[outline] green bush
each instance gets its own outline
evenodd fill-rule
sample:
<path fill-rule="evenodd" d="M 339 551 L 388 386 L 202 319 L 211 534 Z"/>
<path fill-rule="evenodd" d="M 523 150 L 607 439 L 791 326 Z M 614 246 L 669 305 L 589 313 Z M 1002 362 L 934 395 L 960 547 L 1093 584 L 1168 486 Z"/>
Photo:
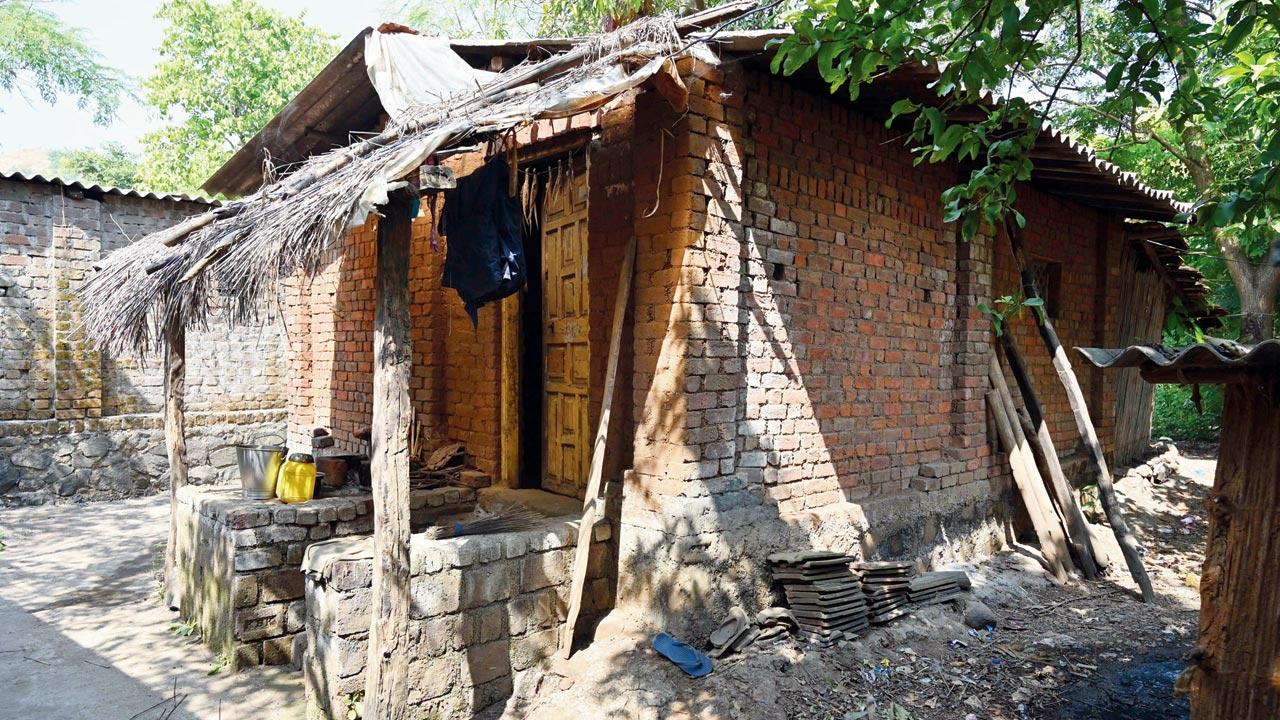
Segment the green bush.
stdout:
<path fill-rule="evenodd" d="M 1152 433 L 1153 437 L 1169 437 L 1176 441 L 1214 441 L 1218 439 L 1222 411 L 1223 397 L 1221 385 L 1201 385 L 1200 389 L 1203 413 L 1199 413 L 1192 401 L 1192 388 L 1188 386 L 1162 384 L 1156 387 Z"/>

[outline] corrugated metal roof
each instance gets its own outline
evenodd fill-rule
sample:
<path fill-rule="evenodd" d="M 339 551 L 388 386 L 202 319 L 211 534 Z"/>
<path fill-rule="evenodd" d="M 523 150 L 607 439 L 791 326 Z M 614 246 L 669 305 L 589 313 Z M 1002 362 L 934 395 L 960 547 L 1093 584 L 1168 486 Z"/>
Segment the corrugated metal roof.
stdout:
<path fill-rule="evenodd" d="M 1202 343 L 1182 348 L 1167 348 L 1160 345 L 1138 345 L 1116 349 L 1094 348 L 1076 348 L 1088 361 L 1100 368 L 1140 368 L 1145 371 L 1158 370 L 1176 371 L 1197 370 L 1212 370 L 1280 367 L 1280 340 L 1267 340 L 1254 345 L 1246 345 L 1230 340 L 1213 339 Z"/>
<path fill-rule="evenodd" d="M 145 192 L 140 190 L 95 184 L 87 185 L 78 180 L 69 180 L 54 176 L 47 177 L 40 174 L 29 175 L 18 171 L 6 171 L 0 168 L 0 179 L 22 182 L 45 184 L 62 187 L 83 192 L 89 195 L 113 195 L 146 199 L 177 202 L 191 202 L 209 205 L 219 205 L 218 201 L 198 196 L 192 196 L 185 194 Z"/>
<path fill-rule="evenodd" d="M 1221 326 L 1220 317 L 1226 314 L 1225 310 L 1213 304 L 1210 288 L 1204 283 L 1204 277 L 1200 271 L 1184 263 L 1185 253 L 1189 251 L 1189 247 L 1179 228 L 1152 222 L 1125 225 L 1125 236 L 1137 244 L 1160 276 L 1182 301 L 1183 312 L 1203 329 L 1208 330 Z"/>

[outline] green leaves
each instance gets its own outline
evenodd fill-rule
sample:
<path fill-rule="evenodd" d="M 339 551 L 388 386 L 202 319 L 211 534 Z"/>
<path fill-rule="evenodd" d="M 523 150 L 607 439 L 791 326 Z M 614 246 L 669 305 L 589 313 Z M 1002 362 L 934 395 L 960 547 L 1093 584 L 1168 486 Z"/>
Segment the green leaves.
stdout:
<path fill-rule="evenodd" d="M 99 53 L 88 46 L 78 29 L 67 27 L 52 13 L 25 2 L 0 2 L 0 89 L 32 91 L 43 100 L 52 104 L 61 96 L 74 96 L 80 109 L 91 111 L 95 123 L 105 125 L 113 119 L 122 96 L 127 93 L 126 78 L 118 71 L 103 64 Z"/>
<path fill-rule="evenodd" d="M 210 0 L 169 0 L 156 15 L 169 23 L 159 51 L 163 59 L 153 76 L 145 80 L 146 100 L 169 124 L 144 136 L 145 159 L 142 171 L 143 181 L 154 189 L 194 191 L 235 151 L 246 142 L 331 59 L 336 51 L 332 38 L 307 25 L 301 18 L 290 18 L 258 5 L 254 0 L 232 0 L 218 5 Z"/>

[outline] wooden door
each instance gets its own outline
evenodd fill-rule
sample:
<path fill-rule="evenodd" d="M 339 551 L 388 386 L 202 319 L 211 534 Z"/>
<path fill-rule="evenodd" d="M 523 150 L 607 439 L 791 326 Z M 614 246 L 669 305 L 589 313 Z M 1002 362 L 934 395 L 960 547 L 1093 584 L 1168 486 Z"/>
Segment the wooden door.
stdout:
<path fill-rule="evenodd" d="M 580 498 L 586 483 L 590 459 L 588 400 L 590 358 L 589 349 L 587 253 L 587 208 L 588 186 L 585 170 L 556 189 L 549 189 L 545 202 L 542 224 L 542 242 L 544 409 L 543 413 L 544 445 L 543 490 Z"/>

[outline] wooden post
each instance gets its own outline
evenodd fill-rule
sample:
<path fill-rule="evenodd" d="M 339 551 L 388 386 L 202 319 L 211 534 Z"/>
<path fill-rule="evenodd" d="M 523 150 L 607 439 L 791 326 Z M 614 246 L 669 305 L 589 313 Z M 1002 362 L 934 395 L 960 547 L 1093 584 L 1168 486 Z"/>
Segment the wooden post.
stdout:
<path fill-rule="evenodd" d="M 1133 578 L 1139 587 L 1144 602 L 1154 602 L 1154 593 L 1141 559 L 1141 555 L 1124 519 L 1117 501 L 1108 466 L 1079 383 L 1050 319 L 1042 308 L 1034 308 L 1032 313 L 1041 337 L 1048 351 L 1069 400 L 1077 427 L 1092 462 L 1103 508 Z M 1026 258 L 1019 231 L 1011 221 L 1005 221 L 1005 232 L 1027 297 L 1040 297 Z"/>
<path fill-rule="evenodd" d="M 1059 513 L 1048 493 L 1045 482 L 1039 472 L 1031 449 L 1019 421 L 1013 401 L 996 357 L 993 353 L 990 364 L 990 373 L 995 392 L 995 399 L 1000 402 L 1003 414 L 1008 423 L 1012 442 L 1010 448 L 1018 454 L 1028 485 L 1025 492 L 1029 493 L 1025 498 L 1028 503 L 1034 502 L 1042 519 L 1043 526 L 1039 528 L 1042 544 L 1047 536 L 1050 545 L 1044 549 L 1045 554 L 1062 566 L 1065 572 L 1073 572 L 1075 568 L 1072 562 L 1065 520 Z"/>
<path fill-rule="evenodd" d="M 1197 645 L 1187 657 L 1195 663 L 1189 670 L 1192 720 L 1273 720 L 1280 716 L 1280 596 L 1274 584 L 1280 573 L 1280 463 L 1280 413 L 1273 399 L 1275 380 L 1270 392 L 1253 384 L 1239 384 L 1243 371 L 1236 370 L 1236 381 L 1224 388 L 1223 427 L 1214 487 L 1206 503 L 1209 511 L 1208 545 L 1200 586 L 1201 593 L 1200 634 Z"/>
<path fill-rule="evenodd" d="M 169 468 L 169 485 L 170 507 L 169 532 L 165 555 L 165 601 L 172 610 L 180 607 L 183 593 L 182 582 L 176 568 L 177 522 L 177 491 L 187 484 L 189 470 L 185 442 L 185 379 L 186 365 L 185 329 L 180 320 L 174 319 L 165 329 L 165 371 L 164 382 L 165 404 L 164 427 Z"/>
<path fill-rule="evenodd" d="M 577 618 L 580 613 L 594 526 L 603 513 L 600 493 L 609 422 L 615 388 L 623 325 L 630 294 L 636 249 L 636 240 L 633 235 L 628 244 L 619 276 L 601 409 L 584 500 L 584 512 L 580 523 L 575 554 L 568 610 L 560 644 L 560 657 L 568 658 L 571 654 Z"/>
<path fill-rule="evenodd" d="M 1042 458 L 1050 481 L 1050 487 L 1063 514 L 1073 546 L 1079 546 L 1080 563 L 1083 574 L 1089 579 L 1096 578 L 1099 572 L 1089 534 L 1087 524 L 1070 483 L 1066 479 L 1034 386 L 1033 381 L 1010 334 L 1005 332 L 1000 335 L 1000 345 L 1017 384 L 1029 417 L 1033 432 L 1028 436 L 1033 446 Z"/>
<path fill-rule="evenodd" d="M 410 396 L 412 358 L 408 280 L 414 196 L 397 190 L 383 207 L 377 234 L 377 259 L 371 459 L 374 524 L 374 557 L 372 587 L 372 614 L 369 638 L 363 717 L 381 720 L 397 720 L 407 716 L 408 624 L 410 567 L 409 550 L 410 529 L 408 432 L 413 411 Z"/>

